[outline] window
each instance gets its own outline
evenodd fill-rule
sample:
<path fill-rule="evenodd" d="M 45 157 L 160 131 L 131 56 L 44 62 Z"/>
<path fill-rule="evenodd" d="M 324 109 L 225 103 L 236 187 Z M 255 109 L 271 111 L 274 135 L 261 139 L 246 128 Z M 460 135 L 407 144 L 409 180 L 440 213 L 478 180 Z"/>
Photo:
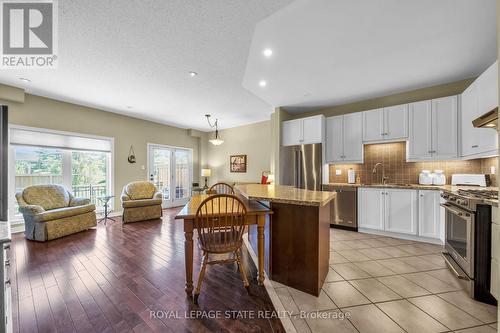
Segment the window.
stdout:
<path fill-rule="evenodd" d="M 97 207 L 101 207 L 103 203 L 99 198 L 110 194 L 109 189 L 110 187 L 108 174 L 109 164 L 109 154 L 101 152 L 78 152 L 73 151 L 71 154 L 71 170 L 72 186 L 71 186 L 73 193 L 76 197 L 81 197 L 90 198 L 92 203 L 96 204 Z"/>
<path fill-rule="evenodd" d="M 11 126 L 10 135 L 11 191 L 10 220 L 22 220 L 14 194 L 31 185 L 54 184 L 61 184 L 77 197 L 89 198 L 96 206 L 98 210 L 102 209 L 103 203 L 99 198 L 112 193 L 112 138 L 105 138 L 87 137 L 77 134 Z"/>

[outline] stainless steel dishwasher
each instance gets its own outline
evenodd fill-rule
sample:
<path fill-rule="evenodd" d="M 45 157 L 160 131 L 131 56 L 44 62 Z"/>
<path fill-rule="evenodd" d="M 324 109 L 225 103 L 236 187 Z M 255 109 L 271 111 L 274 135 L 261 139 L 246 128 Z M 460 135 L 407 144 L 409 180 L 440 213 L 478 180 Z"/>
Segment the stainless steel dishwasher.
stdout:
<path fill-rule="evenodd" d="M 330 227 L 339 228 L 357 231 L 357 187 L 351 186 L 328 186 L 327 190 L 336 192 L 338 194 L 331 207 Z"/>

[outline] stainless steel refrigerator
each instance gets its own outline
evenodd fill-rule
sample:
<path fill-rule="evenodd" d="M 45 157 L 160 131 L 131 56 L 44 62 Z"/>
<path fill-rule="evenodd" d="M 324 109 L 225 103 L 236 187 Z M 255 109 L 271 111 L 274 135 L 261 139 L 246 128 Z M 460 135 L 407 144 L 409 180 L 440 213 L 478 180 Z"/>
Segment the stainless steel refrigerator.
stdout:
<path fill-rule="evenodd" d="M 288 185 L 304 189 L 321 191 L 322 179 L 322 144 L 308 144 L 306 145 L 289 146 L 281 147 L 280 154 L 280 185 Z"/>

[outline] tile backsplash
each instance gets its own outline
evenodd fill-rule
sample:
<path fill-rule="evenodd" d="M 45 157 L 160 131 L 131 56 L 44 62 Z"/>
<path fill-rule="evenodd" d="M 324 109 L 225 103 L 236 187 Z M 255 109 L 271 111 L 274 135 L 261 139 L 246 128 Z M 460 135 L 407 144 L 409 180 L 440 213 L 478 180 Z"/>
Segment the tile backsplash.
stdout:
<path fill-rule="evenodd" d="M 393 183 L 418 183 L 419 174 L 421 170 L 443 170 L 447 179 L 447 184 L 451 183 L 451 175 L 457 173 L 482 173 L 489 174 L 492 166 L 498 171 L 498 158 L 495 157 L 462 161 L 408 162 L 406 162 L 406 142 L 399 142 L 395 143 L 373 144 L 364 146 L 364 164 L 329 164 L 329 179 L 331 183 L 343 183 L 347 182 L 347 171 L 351 168 L 355 170 L 356 176 L 360 177 L 361 183 L 380 183 L 382 171 L 378 168 L 377 173 L 373 175 L 372 171 L 376 163 L 381 162 L 385 165 L 385 174 L 389 177 L 388 182 Z M 497 179 L 496 174 L 491 176 L 492 186 L 497 186 Z M 336 170 L 341 170 L 341 175 L 336 175 Z"/>

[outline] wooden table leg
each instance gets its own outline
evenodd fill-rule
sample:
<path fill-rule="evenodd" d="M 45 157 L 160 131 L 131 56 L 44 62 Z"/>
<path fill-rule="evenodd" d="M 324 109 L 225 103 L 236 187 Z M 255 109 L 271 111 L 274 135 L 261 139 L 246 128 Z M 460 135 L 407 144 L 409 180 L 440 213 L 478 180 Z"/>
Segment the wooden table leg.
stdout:
<path fill-rule="evenodd" d="M 258 217 L 257 235 L 258 247 L 258 283 L 263 286 L 264 278 L 264 255 L 265 257 L 264 250 L 264 233 L 265 221 L 265 217 L 266 216 L 262 215 Z"/>
<path fill-rule="evenodd" d="M 189 220 L 184 220 L 185 244 L 185 259 L 186 279 L 185 290 L 188 297 L 192 297 L 193 287 L 193 222 L 195 221 Z"/>

